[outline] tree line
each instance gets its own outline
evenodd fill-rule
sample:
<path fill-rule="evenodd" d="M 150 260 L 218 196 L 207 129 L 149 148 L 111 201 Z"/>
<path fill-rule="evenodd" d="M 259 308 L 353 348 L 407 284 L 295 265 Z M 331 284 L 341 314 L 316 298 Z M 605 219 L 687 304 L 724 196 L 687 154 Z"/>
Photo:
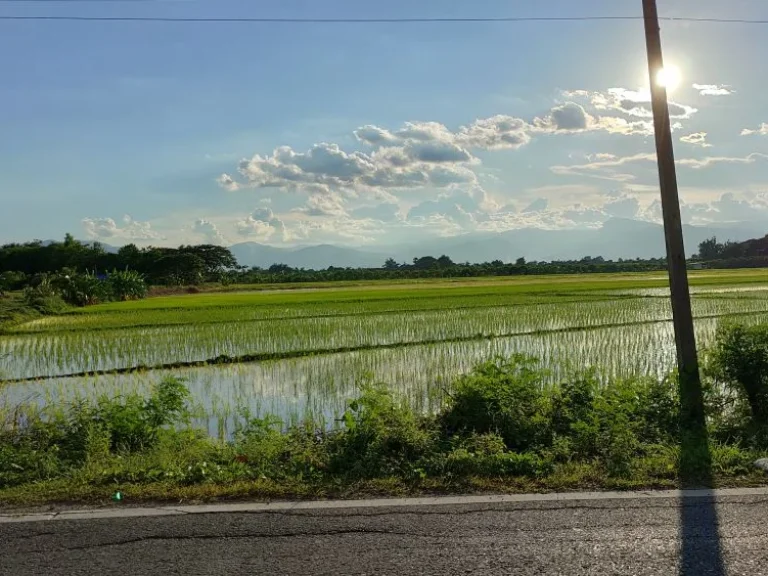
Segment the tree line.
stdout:
<path fill-rule="evenodd" d="M 95 280 L 106 280 L 111 275 L 110 283 L 124 288 L 115 288 L 110 291 L 122 297 L 140 292 L 138 288 L 127 291 L 128 281 L 114 273 L 133 271 L 148 285 L 185 286 L 211 282 L 254 284 L 332 281 L 343 281 L 496 276 L 640 272 L 665 270 L 666 258 L 604 260 L 601 256 L 586 256 L 578 260 L 542 261 L 528 261 L 519 257 L 513 262 L 494 261 L 481 263 L 456 263 L 447 255 L 418 257 L 407 263 L 399 263 L 391 257 L 379 268 L 355 268 L 329 267 L 323 270 L 293 268 L 280 262 L 265 268 L 241 266 L 228 248 L 214 245 L 182 245 L 177 248 L 124 246 L 115 252 L 110 252 L 97 242 L 89 243 L 76 240 L 68 233 L 62 242 L 31 242 L 0 245 L 0 292 L 38 286 L 46 275 L 59 274 L 58 284 L 71 285 L 77 282 L 96 287 Z M 740 243 L 732 242 L 719 243 L 715 237 L 703 241 L 692 260 L 704 262 L 707 267 L 724 268 L 768 266 L 768 237 Z M 93 289 L 78 291 L 92 293 Z"/>
<path fill-rule="evenodd" d="M 89 243 L 77 241 L 68 233 L 63 242 L 35 242 L 7 244 L 0 247 L 0 291 L 18 289 L 37 276 L 61 272 L 65 275 L 88 273 L 96 277 L 106 277 L 110 272 L 131 270 L 141 275 L 149 285 L 190 285 L 219 281 L 229 272 L 238 269 L 238 262 L 227 248 L 213 245 L 183 245 L 177 248 L 157 247 L 140 248 L 133 244 L 124 245 L 116 252 L 107 252 L 99 242 Z"/>
<path fill-rule="evenodd" d="M 444 255 L 439 257 L 427 256 L 415 258 L 411 263 L 399 263 L 391 258 L 387 259 L 381 268 L 348 268 L 330 267 L 324 270 L 316 270 L 293 268 L 284 264 L 276 264 L 264 269 L 257 267 L 233 273 L 234 282 L 251 284 L 333 281 L 383 280 L 433 278 L 452 278 L 494 276 L 572 274 L 638 272 L 662 270 L 666 268 L 666 259 L 620 259 L 616 261 L 605 260 L 604 258 L 587 256 L 581 259 L 545 262 L 527 261 L 523 258 L 516 259 L 514 263 L 506 263 L 500 260 L 481 263 L 454 263 L 450 257 Z"/>

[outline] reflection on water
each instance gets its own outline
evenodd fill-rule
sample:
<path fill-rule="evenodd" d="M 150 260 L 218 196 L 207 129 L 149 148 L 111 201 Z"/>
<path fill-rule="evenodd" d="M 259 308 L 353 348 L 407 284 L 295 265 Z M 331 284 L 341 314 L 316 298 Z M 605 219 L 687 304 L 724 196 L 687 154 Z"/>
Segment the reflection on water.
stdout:
<path fill-rule="evenodd" d="M 356 395 L 361 381 L 373 374 L 377 381 L 385 382 L 415 408 L 423 411 L 436 410 L 456 376 L 470 370 L 477 362 L 498 354 L 525 353 L 539 357 L 543 365 L 551 369 L 550 382 L 561 380 L 570 369 L 598 366 L 602 377 L 611 378 L 641 375 L 661 377 L 673 368 L 675 355 L 671 322 L 581 331 L 528 335 L 468 342 L 435 344 L 310 357 L 279 361 L 132 374 L 51 380 L 10 385 L 0 390 L 0 406 L 15 406 L 24 402 L 55 403 L 135 392 L 146 394 L 152 385 L 168 374 L 186 379 L 194 400 L 197 423 L 207 427 L 213 435 L 229 435 L 241 409 L 246 408 L 253 415 L 276 414 L 286 422 L 309 418 L 329 424 L 343 411 L 346 401 Z M 700 347 L 711 343 L 718 320 L 697 320 L 696 329 Z"/>

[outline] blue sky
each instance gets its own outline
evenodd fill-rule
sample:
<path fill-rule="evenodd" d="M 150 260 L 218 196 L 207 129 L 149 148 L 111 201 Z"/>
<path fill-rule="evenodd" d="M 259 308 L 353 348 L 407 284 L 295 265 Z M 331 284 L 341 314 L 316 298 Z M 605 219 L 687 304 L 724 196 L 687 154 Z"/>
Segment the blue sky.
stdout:
<path fill-rule="evenodd" d="M 612 22 L 356 25 L 0 21 L 0 242 L 62 237 L 65 232 L 114 244 L 178 244 L 184 242 L 379 245 L 473 232 L 491 232 L 523 227 L 597 227 L 613 216 L 659 221 L 658 191 L 648 113 L 647 78 L 642 21 Z M 680 72 L 679 86 L 671 93 L 684 220 L 691 223 L 765 221 L 768 232 L 768 77 L 761 73 L 768 48 L 767 26 L 662 23 L 665 56 Z M 454 1 L 248 0 L 178 0 L 165 2 L 58 2 L 0 3 L 0 15 L 52 15 L 226 17 L 418 17 L 641 15 L 641 0 Z M 658 0 L 662 16 L 768 19 L 768 4 L 756 0 Z"/>

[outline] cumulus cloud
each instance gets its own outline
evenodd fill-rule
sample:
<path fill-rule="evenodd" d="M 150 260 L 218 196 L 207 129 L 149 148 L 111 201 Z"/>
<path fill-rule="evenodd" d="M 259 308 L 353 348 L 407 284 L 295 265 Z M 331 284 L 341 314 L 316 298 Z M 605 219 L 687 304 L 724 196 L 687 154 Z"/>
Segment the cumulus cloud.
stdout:
<path fill-rule="evenodd" d="M 219 186 L 229 191 L 234 191 L 239 190 L 240 186 L 230 175 L 226 174 L 221 174 L 216 180 Z"/>
<path fill-rule="evenodd" d="M 763 123 L 756 129 L 743 129 L 741 133 L 742 136 L 755 135 L 768 135 L 768 123 Z"/>
<path fill-rule="evenodd" d="M 156 240 L 165 238 L 160 234 L 152 229 L 150 223 L 133 220 L 129 215 L 125 215 L 122 220 L 122 226 L 117 223 L 111 218 L 84 218 L 81 222 L 85 231 L 89 238 L 98 240 L 101 239 L 134 240 Z"/>
<path fill-rule="evenodd" d="M 653 123 L 645 120 L 635 120 L 631 121 L 617 116 L 592 115 L 582 106 L 576 103 L 569 102 L 562 105 L 554 107 L 546 117 L 534 119 L 534 131 L 553 133 L 595 131 L 603 131 L 611 134 L 628 135 L 641 135 L 645 136 L 653 134 Z"/>
<path fill-rule="evenodd" d="M 287 231 L 284 222 L 278 217 L 273 212 L 270 208 L 266 207 L 256 208 L 250 215 L 236 223 L 236 230 L 239 235 L 249 237 L 256 237 L 262 239 L 268 239 L 278 234 L 283 240 L 287 240 Z"/>
<path fill-rule="evenodd" d="M 612 88 L 604 92 L 595 92 L 590 94 L 589 98 L 591 103 L 596 109 L 614 111 L 631 116 L 646 118 L 653 118 L 650 90 L 642 90 L 636 91 L 623 88 Z M 697 109 L 687 105 L 671 101 L 668 104 L 670 117 L 680 119 L 687 119 L 697 113 Z"/>
<path fill-rule="evenodd" d="M 332 193 L 328 194 L 312 194 L 308 199 L 304 206 L 295 210 L 311 216 L 346 216 L 347 212 L 344 206 L 344 201 L 339 194 Z"/>
<path fill-rule="evenodd" d="M 529 125 L 522 119 L 504 115 L 496 115 L 485 119 L 478 119 L 466 126 L 462 126 L 456 135 L 456 140 L 463 145 L 468 147 L 489 150 L 516 149 L 523 146 L 529 142 L 531 138 L 528 132 Z"/>
<path fill-rule="evenodd" d="M 374 125 L 365 125 L 353 131 L 353 133 L 359 141 L 370 145 L 377 146 L 389 145 L 397 143 L 400 140 L 389 131 Z"/>
<path fill-rule="evenodd" d="M 351 197 L 367 194 L 378 195 L 381 200 L 389 191 L 424 188 L 446 188 L 454 184 L 476 184 L 477 176 L 472 167 L 481 162 L 472 154 L 476 151 L 513 150 L 526 145 L 537 134 L 573 133 L 596 131 L 625 135 L 647 135 L 652 133 L 652 124 L 646 120 L 629 120 L 620 116 L 590 114 L 584 106 L 573 101 L 555 105 L 547 114 L 529 121 L 508 115 L 498 115 L 478 119 L 453 131 L 441 123 L 416 121 L 404 123 L 399 129 L 393 130 L 369 124 L 359 127 L 353 133 L 358 142 L 367 146 L 365 150 L 345 151 L 336 143 L 320 142 L 303 153 L 286 146 L 278 147 L 269 155 L 255 154 L 252 158 L 241 161 L 238 170 L 240 178 L 224 173 L 217 179 L 220 187 L 233 191 L 245 188 L 273 188 L 291 192 L 301 191 L 310 194 L 340 194 Z M 592 105 L 631 113 L 644 105 L 641 93 L 608 93 L 617 102 L 614 106 L 608 98 L 583 91 L 574 91 L 569 94 L 587 99 Z M 670 109 L 682 117 L 687 117 L 696 110 L 676 104 Z M 622 105 L 619 96 L 632 103 Z"/>
<path fill-rule="evenodd" d="M 192 230 L 193 232 L 203 237 L 206 243 L 212 244 L 221 245 L 226 243 L 226 239 L 215 224 L 205 219 L 199 219 L 195 221 Z"/>
<path fill-rule="evenodd" d="M 550 132 L 575 132 L 588 130 L 595 125 L 595 119 L 587 113 L 583 106 L 572 102 L 567 102 L 565 104 L 552 108 L 547 116 L 534 119 L 534 126 L 539 130 Z"/>
<path fill-rule="evenodd" d="M 706 141 L 707 133 L 705 132 L 699 132 L 686 135 L 681 137 L 680 140 L 682 142 L 706 148 L 712 147 L 713 146 Z"/>
<path fill-rule="evenodd" d="M 318 143 L 306 152 L 297 152 L 289 147 L 279 147 L 269 156 L 256 155 L 240 164 L 239 171 L 248 186 L 256 188 L 275 188 L 287 191 L 302 191 L 314 194 L 357 196 L 362 192 L 374 192 L 378 190 L 418 188 L 428 186 L 440 188 L 456 183 L 474 182 L 476 177 L 473 171 L 463 165 L 476 162 L 470 153 L 453 142 L 427 138 L 440 134 L 442 130 L 434 126 L 410 124 L 404 131 L 414 138 L 400 146 L 392 146 L 376 149 L 372 153 L 343 151 L 336 143 Z M 227 183 L 234 178 L 227 175 L 219 180 Z"/>
<path fill-rule="evenodd" d="M 692 87 L 699 92 L 700 95 L 705 96 L 722 96 L 731 95 L 735 93 L 731 86 L 714 84 L 693 84 Z"/>

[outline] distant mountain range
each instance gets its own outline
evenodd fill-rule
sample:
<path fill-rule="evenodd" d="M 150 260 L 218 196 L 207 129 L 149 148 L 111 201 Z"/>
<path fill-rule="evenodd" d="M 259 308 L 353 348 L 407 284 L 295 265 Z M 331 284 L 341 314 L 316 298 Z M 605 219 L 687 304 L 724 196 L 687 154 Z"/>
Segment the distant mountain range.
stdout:
<path fill-rule="evenodd" d="M 520 257 L 540 261 L 580 259 L 585 256 L 601 256 L 607 259 L 664 257 L 665 247 L 663 227 L 654 223 L 624 219 L 610 219 L 600 229 L 582 230 L 546 230 L 533 228 L 513 230 L 492 234 L 471 234 L 447 238 L 439 238 L 418 243 L 358 249 L 328 245 L 309 246 L 296 248 L 279 248 L 252 242 L 241 243 L 231 246 L 232 253 L 242 265 L 266 268 L 278 262 L 296 268 L 324 269 L 330 266 L 341 267 L 381 267 L 386 259 L 391 257 L 400 262 L 411 262 L 415 257 L 448 255 L 455 262 L 483 262 L 497 260 L 512 262 Z M 699 243 L 715 235 L 719 241 L 742 241 L 765 236 L 768 228 L 755 223 L 731 224 L 704 226 L 684 226 L 686 254 L 690 256 L 697 252 Z"/>

